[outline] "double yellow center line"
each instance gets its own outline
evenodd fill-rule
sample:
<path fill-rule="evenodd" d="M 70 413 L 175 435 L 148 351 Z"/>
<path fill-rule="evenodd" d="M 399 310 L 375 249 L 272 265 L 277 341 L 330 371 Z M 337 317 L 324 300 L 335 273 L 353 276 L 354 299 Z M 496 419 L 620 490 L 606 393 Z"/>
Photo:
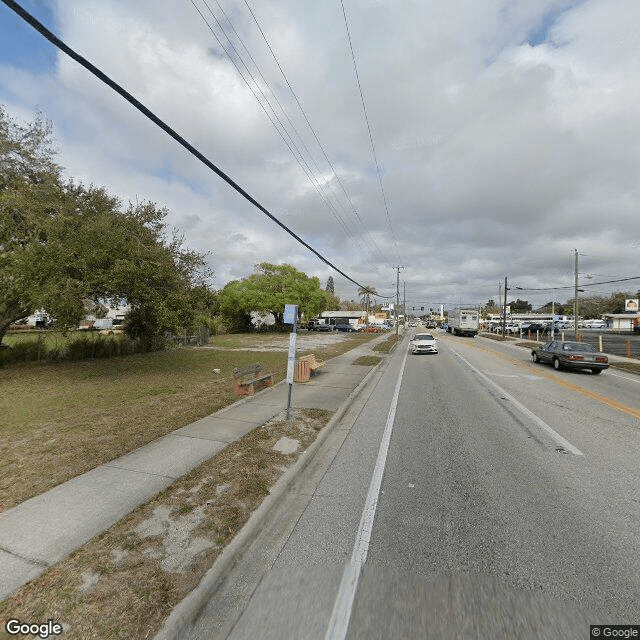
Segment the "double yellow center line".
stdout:
<path fill-rule="evenodd" d="M 598 393 L 594 392 L 552 375 L 543 371 L 536 371 L 536 375 L 548 379 L 556 384 L 597 401 L 609 407 L 631 416 L 640 421 L 640 410 L 629 406 Z M 500 357 L 505 359 L 505 354 L 470 342 L 468 345 L 474 348 Z M 514 364 L 520 367 L 530 369 L 521 360 L 513 359 L 507 356 L 506 359 L 509 359 Z"/>

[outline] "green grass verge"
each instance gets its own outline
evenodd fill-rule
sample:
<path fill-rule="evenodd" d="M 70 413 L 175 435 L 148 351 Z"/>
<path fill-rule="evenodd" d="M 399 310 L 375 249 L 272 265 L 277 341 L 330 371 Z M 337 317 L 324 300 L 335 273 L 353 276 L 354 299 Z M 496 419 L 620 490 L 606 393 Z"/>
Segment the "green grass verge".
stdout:
<path fill-rule="evenodd" d="M 403 337 L 392 334 L 383 341 L 376 345 L 372 350 L 377 351 L 384 353 L 389 353 L 398 341 L 399 342 Z"/>
<path fill-rule="evenodd" d="M 374 366 L 381 362 L 382 358 L 374 356 L 362 356 L 353 361 L 354 366 L 355 365 L 370 366 Z"/>
<path fill-rule="evenodd" d="M 285 377 L 287 365 L 286 345 L 277 350 L 258 351 L 259 347 L 274 343 L 274 335 L 247 336 L 245 350 L 231 350 L 220 348 L 182 349 L 74 362 L 13 364 L 0 370 L 0 511 L 5 510 L 58 484 L 127 453 L 236 401 L 232 392 L 231 369 L 258 362 L 279 381 Z M 325 361 L 349 350 L 373 337 L 352 334 L 339 343 L 312 351 Z"/>

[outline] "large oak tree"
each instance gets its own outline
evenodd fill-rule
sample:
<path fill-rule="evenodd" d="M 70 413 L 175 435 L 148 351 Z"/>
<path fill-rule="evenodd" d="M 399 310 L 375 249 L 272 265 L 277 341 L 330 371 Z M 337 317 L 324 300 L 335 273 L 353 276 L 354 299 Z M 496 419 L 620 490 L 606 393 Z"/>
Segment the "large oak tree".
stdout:
<path fill-rule="evenodd" d="M 150 340 L 166 331 L 190 326 L 194 312 L 194 291 L 208 276 L 203 255 L 183 249 L 182 237 L 167 238 L 164 220 L 168 211 L 148 202 L 124 205 L 103 188 L 63 181 L 61 168 L 55 163 L 51 140 L 51 127 L 39 115 L 31 124 L 21 125 L 10 119 L 0 106 L 0 341 L 11 323 L 41 308 L 56 318 L 62 329 L 76 326 L 83 314 L 83 299 L 125 300 L 132 306 L 125 328 L 133 338 Z"/>
<path fill-rule="evenodd" d="M 286 303 L 299 305 L 299 311 L 307 317 L 313 317 L 327 308 L 328 294 L 320 288 L 320 280 L 316 277 L 310 277 L 287 264 L 279 265 L 263 263 L 256 265 L 256 272 L 246 278 L 228 283 L 220 292 L 218 297 L 219 311 L 228 323 L 230 329 L 238 331 L 251 329 L 251 312 L 272 313 L 276 320 L 276 328 L 283 328 L 283 316 Z"/>

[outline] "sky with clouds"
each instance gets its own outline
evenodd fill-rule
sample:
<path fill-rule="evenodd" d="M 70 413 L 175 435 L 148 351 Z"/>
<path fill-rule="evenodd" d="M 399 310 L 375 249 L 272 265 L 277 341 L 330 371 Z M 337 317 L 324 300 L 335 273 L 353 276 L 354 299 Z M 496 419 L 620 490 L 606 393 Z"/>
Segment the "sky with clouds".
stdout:
<path fill-rule="evenodd" d="M 631 0 L 342 0 L 137 0 L 22 0 L 22 6 L 185 138 L 287 226 L 357 283 L 374 286 L 380 294 L 395 295 L 397 264 L 408 305 L 479 304 L 498 297 L 498 286 L 508 277 L 511 294 L 536 304 L 572 298 L 572 289 L 532 291 L 574 285 L 574 249 L 578 249 L 581 284 L 640 276 L 640 1 Z M 188 247 L 210 253 L 215 288 L 250 274 L 256 262 L 288 263 L 325 283 L 331 274 L 341 299 L 357 299 L 357 286 L 328 267 L 108 87 L 44 39 L 4 4 L 0 4 L 0 102 L 16 120 L 32 120 L 37 107 L 53 124 L 61 164 L 73 178 L 105 187 L 123 200 L 150 200 L 169 209 L 168 223 L 184 232 Z M 593 295 L 640 288 L 639 280 L 584 288 Z M 344 5 L 369 125 L 365 119 L 343 12 Z"/>

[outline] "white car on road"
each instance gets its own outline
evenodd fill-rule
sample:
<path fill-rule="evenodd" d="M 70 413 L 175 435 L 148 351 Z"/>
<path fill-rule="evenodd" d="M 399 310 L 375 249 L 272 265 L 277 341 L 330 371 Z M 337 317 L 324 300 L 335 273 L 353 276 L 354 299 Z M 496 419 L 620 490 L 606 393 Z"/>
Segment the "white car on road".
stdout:
<path fill-rule="evenodd" d="M 409 343 L 409 347 L 412 354 L 425 353 L 438 353 L 436 342 L 438 340 L 432 334 L 424 333 L 420 333 L 415 335 Z"/>

